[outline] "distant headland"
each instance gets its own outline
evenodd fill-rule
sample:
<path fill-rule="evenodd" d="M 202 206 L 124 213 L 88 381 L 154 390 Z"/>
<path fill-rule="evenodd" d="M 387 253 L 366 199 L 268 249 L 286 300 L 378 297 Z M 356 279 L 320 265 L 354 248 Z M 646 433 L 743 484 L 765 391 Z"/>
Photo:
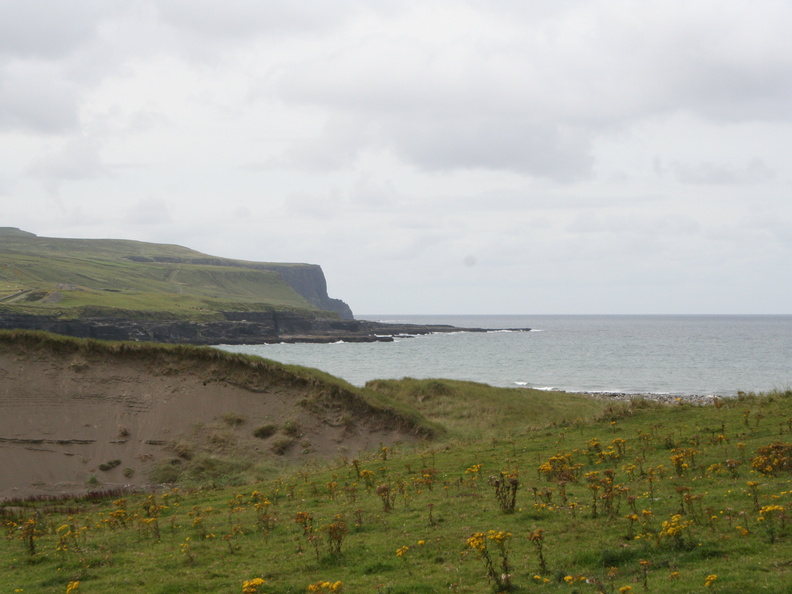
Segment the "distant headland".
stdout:
<path fill-rule="evenodd" d="M 78 239 L 42 237 L 13 227 L 0 227 L 0 329 L 34 329 L 83 338 L 206 345 L 285 342 L 390 341 L 395 337 L 462 330 L 448 325 L 394 324 L 355 320 L 351 308 L 342 300 L 328 297 L 325 275 L 319 265 L 300 263 L 267 263 L 215 257 L 180 246 L 115 239 Z M 487 331 L 479 328 L 464 331 Z"/>

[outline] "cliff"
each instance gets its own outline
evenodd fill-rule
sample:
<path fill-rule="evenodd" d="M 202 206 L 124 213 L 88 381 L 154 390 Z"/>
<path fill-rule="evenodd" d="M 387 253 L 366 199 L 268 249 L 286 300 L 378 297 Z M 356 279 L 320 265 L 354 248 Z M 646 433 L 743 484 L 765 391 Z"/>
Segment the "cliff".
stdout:
<path fill-rule="evenodd" d="M 300 312 L 312 317 L 337 317 L 353 319 L 351 309 L 342 300 L 329 298 L 325 276 L 320 266 L 314 264 L 253 262 L 212 256 L 179 246 L 123 240 L 46 238 L 10 227 L 0 228 L 0 304 L 5 314 L 23 314 L 67 318 L 85 318 L 86 312 L 102 310 L 118 317 L 119 312 L 128 312 L 131 318 L 162 318 L 199 321 L 222 320 L 226 311 L 283 311 Z"/>

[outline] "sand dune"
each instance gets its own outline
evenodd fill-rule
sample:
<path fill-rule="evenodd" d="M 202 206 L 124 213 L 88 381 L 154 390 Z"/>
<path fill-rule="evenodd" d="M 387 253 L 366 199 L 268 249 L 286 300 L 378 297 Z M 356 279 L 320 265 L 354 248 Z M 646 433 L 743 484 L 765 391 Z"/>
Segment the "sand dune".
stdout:
<path fill-rule="evenodd" d="M 133 356 L 123 352 L 41 348 L 36 345 L 1 342 L 0 353 L 0 499 L 43 494 L 54 495 L 101 488 L 149 485 L 149 471 L 160 461 L 178 459 L 173 444 L 198 442 L 215 444 L 219 453 L 262 460 L 305 459 L 313 457 L 353 456 L 361 450 L 400 440 L 416 439 L 415 431 L 376 412 L 355 410 L 354 399 L 337 388 L 252 366 L 229 365 L 223 359 L 213 362 L 163 350 L 155 355 Z M 267 424 L 281 425 L 290 420 L 293 443 L 281 456 L 272 452 L 273 441 L 284 438 L 283 433 L 262 439 L 253 436 L 253 430 Z"/>

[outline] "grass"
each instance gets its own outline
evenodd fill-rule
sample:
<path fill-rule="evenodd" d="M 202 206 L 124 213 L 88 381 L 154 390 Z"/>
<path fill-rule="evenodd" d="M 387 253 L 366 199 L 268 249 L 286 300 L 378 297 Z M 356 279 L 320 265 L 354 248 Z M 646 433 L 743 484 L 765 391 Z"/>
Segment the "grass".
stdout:
<path fill-rule="evenodd" d="M 242 486 L 205 490 L 165 489 L 156 493 L 27 504 L 4 511 L 5 540 L 0 546 L 0 591 L 62 592 L 79 580 L 78 592 L 241 592 L 247 581 L 248 591 L 283 593 L 324 591 L 401 593 L 514 591 L 583 592 L 788 592 L 792 577 L 792 529 L 788 510 L 792 504 L 792 461 L 785 445 L 792 440 L 792 391 L 742 395 L 706 407 L 684 403 L 664 407 L 644 401 L 610 404 L 570 396 L 565 410 L 547 406 L 547 419 L 538 408 L 527 420 L 518 420 L 520 391 L 499 392 L 460 382 L 406 380 L 369 386 L 368 398 L 387 387 L 388 396 L 407 408 L 409 394 L 429 393 L 419 403 L 431 422 L 448 423 L 447 438 L 413 447 L 386 447 L 355 460 L 340 459 L 284 471 L 270 480 Z M 560 395 L 526 393 L 526 415 L 544 398 L 547 405 Z M 487 402 L 477 417 L 463 415 L 479 398 Z M 320 373 L 304 369 L 301 376 L 319 382 Z M 515 496 L 513 510 L 502 501 Z M 328 394 L 344 386 L 338 379 Z"/>
<path fill-rule="evenodd" d="M 367 383 L 366 388 L 385 395 L 395 401 L 414 408 L 430 419 L 441 424 L 451 436 L 462 439 L 490 438 L 521 434 L 536 426 L 574 421 L 577 417 L 586 418 L 602 413 L 607 407 L 606 402 L 575 394 L 563 392 L 554 392 L 517 388 L 513 389 L 499 388 L 480 383 L 440 379 L 421 380 L 406 378 L 401 380 L 375 380 Z"/>
<path fill-rule="evenodd" d="M 0 313 L 21 313 L 72 318 L 88 315 L 123 316 L 133 319 L 140 316 L 203 321 L 222 318 L 222 311 L 257 311 L 288 310 L 318 316 L 321 311 L 297 292 L 294 287 L 283 279 L 280 272 L 298 275 L 310 265 L 261 263 L 211 257 L 179 246 L 120 240 L 90 240 L 47 238 L 0 232 Z"/>

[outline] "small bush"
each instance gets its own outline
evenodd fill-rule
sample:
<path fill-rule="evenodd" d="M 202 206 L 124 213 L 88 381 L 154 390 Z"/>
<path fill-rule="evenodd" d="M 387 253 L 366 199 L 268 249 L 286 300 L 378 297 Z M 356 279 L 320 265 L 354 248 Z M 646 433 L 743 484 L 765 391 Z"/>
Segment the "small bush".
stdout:
<path fill-rule="evenodd" d="M 180 459 L 176 458 L 168 460 L 164 460 L 156 464 L 156 466 L 150 471 L 149 476 L 150 480 L 155 483 L 175 483 L 179 480 L 182 471 Z"/>
<path fill-rule="evenodd" d="M 279 429 L 278 425 L 274 424 L 268 424 L 260 427 L 253 431 L 253 435 L 258 438 L 262 439 L 266 439 L 270 437 L 276 433 Z"/>
<path fill-rule="evenodd" d="M 245 423 L 245 418 L 241 415 L 237 413 L 232 412 L 228 412 L 222 415 L 222 419 L 225 424 L 231 427 L 236 427 L 240 426 Z"/>
<path fill-rule="evenodd" d="M 171 448 L 178 457 L 185 460 L 191 460 L 194 455 L 194 448 L 193 444 L 183 441 L 178 441 L 171 444 Z"/>
<path fill-rule="evenodd" d="M 99 465 L 99 469 L 102 471 L 108 471 L 120 465 L 121 461 L 117 459 L 116 459 Z"/>
<path fill-rule="evenodd" d="M 282 428 L 282 432 L 286 435 L 293 437 L 297 437 L 300 435 L 301 431 L 299 424 L 295 421 L 287 421 Z"/>
<path fill-rule="evenodd" d="M 285 437 L 277 440 L 273 443 L 270 449 L 274 453 L 278 455 L 283 455 L 293 446 L 295 442 L 294 438 L 289 437 Z"/>

